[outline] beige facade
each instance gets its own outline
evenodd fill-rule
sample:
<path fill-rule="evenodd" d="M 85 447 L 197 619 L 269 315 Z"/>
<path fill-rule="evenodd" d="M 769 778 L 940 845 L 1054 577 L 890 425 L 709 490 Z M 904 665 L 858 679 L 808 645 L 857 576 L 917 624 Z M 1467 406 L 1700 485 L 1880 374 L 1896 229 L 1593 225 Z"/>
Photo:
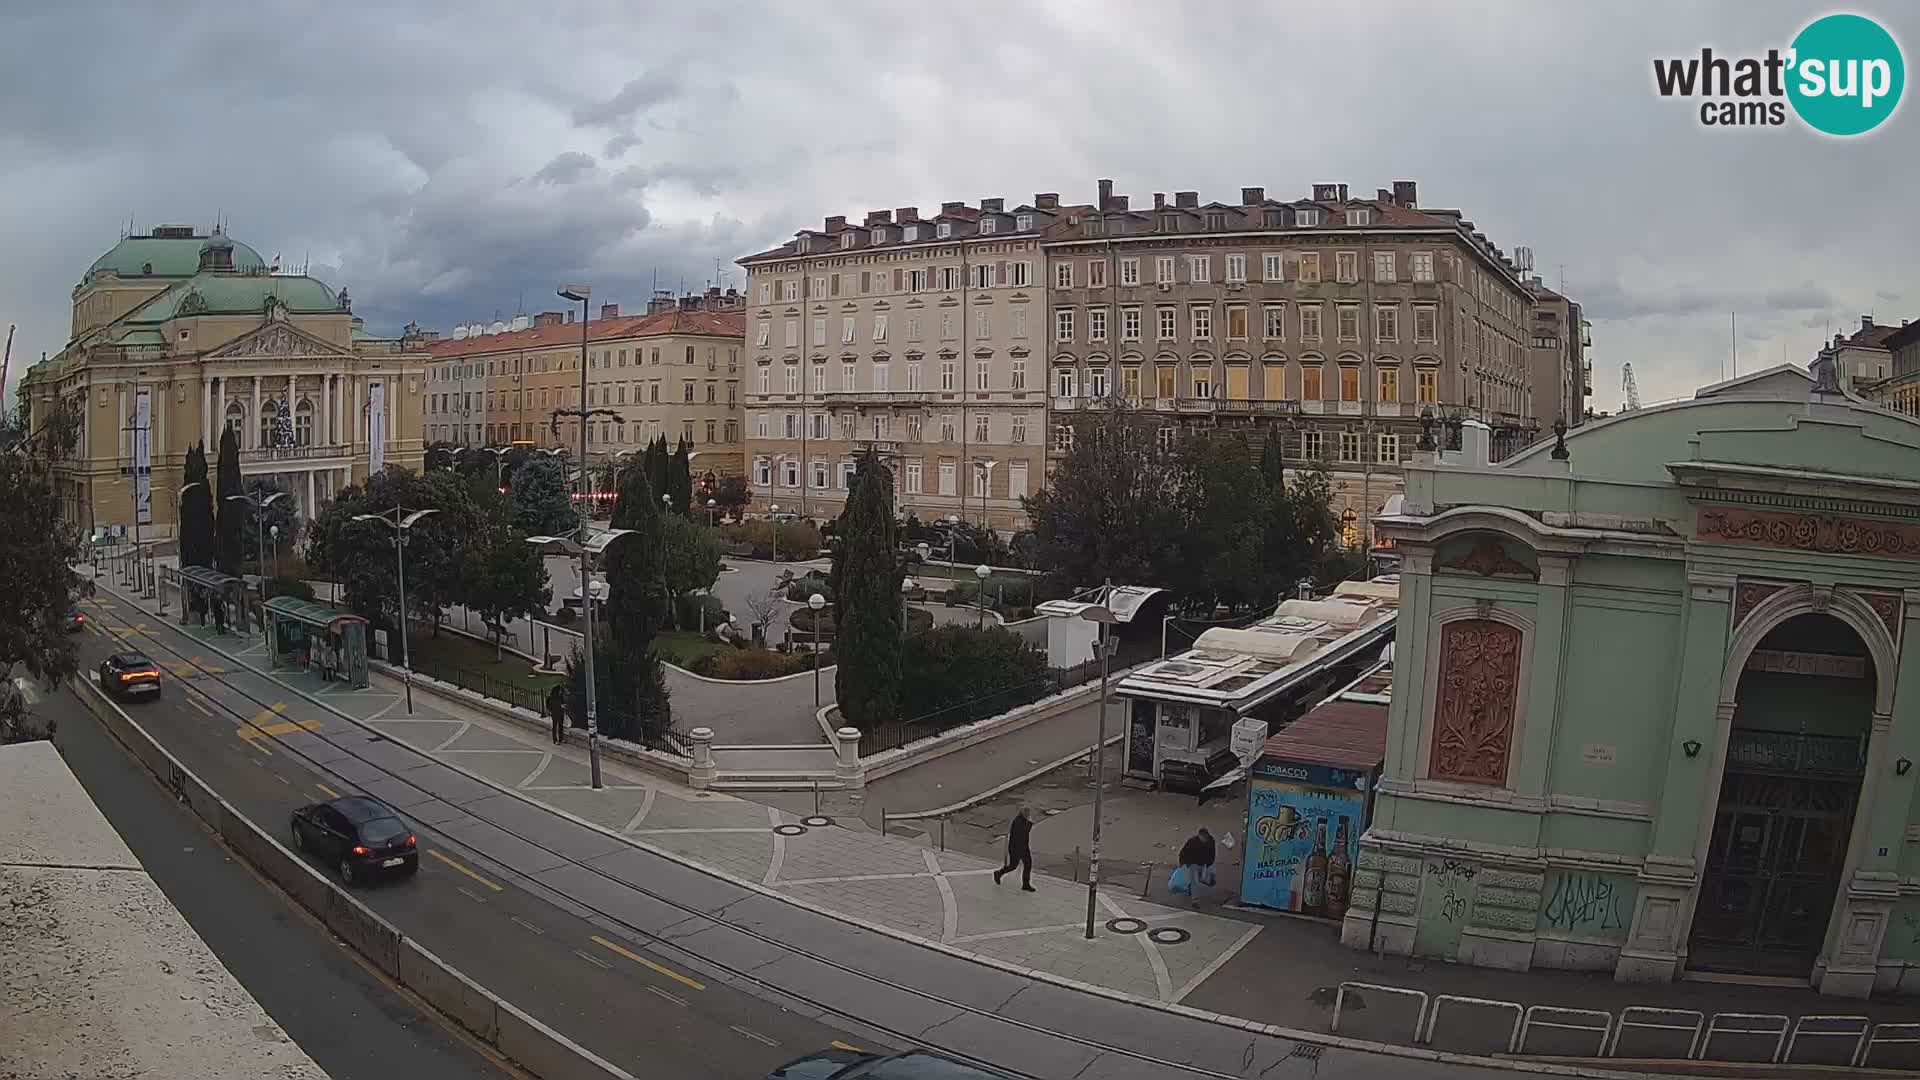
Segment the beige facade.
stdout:
<path fill-rule="evenodd" d="M 1536 412 L 1544 426 L 1562 419 L 1570 428 L 1584 422 L 1591 390 L 1591 363 L 1584 352 L 1590 343 L 1590 328 L 1579 305 L 1533 278 L 1529 284 L 1533 299 L 1530 351 L 1531 375 Z"/>
<path fill-rule="evenodd" d="M 307 276 L 273 273 L 254 250 L 215 231 L 203 235 L 186 226 L 164 226 L 126 239 L 92 265 L 73 293 L 73 340 L 58 354 L 28 370 L 20 386 L 32 427 L 43 425 L 57 401 L 79 404 L 83 427 L 75 455 L 56 470 L 56 481 L 70 520 L 85 528 L 139 525 L 147 539 L 174 535 L 186 454 L 202 442 L 214 469 L 220 435 L 229 426 L 238 432 L 242 476 L 269 479 L 293 497 L 299 518 L 307 519 L 328 496 L 388 464 L 418 468 L 421 455 L 420 409 L 424 358 L 402 341 L 369 336 L 352 313 L 348 294 Z M 139 446 L 144 437 L 150 452 L 150 495 L 136 513 Z"/>
<path fill-rule="evenodd" d="M 780 248 L 739 260 L 749 274 L 747 329 L 752 382 L 747 386 L 748 476 L 759 510 L 775 505 L 814 517 L 833 517 L 844 504 L 857 455 L 872 446 L 893 466 L 897 510 L 927 518 L 957 516 L 1008 531 L 1024 526 L 1021 497 L 1035 493 L 1044 480 L 1046 317 L 1043 239 L 1070 211 L 1044 193 L 1029 204 L 1008 209 L 1003 199 L 984 199 L 978 208 L 953 201 L 923 219 L 917 207 L 872 211 L 857 225 L 835 216 Z"/>
<path fill-rule="evenodd" d="M 589 408 L 607 412 L 592 419 L 587 434 L 590 457 L 639 450 L 656 437 L 691 442 L 695 476 L 741 474 L 741 405 L 743 316 L 701 296 L 654 305 L 654 314 L 624 317 L 611 305 L 585 324 Z M 546 447 L 578 447 L 579 430 L 577 418 L 562 418 L 555 430 L 553 411 L 578 408 L 583 325 L 556 311 L 532 317 L 527 326 L 435 340 L 425 346 L 431 358 L 424 415 L 430 440 L 475 445 L 504 445 L 519 442 Z"/>
<path fill-rule="evenodd" d="M 1263 188 L 1243 188 L 1237 203 L 1201 202 L 1197 191 L 1153 196 L 1153 206 L 1136 208 L 1102 180 L 1096 209 L 1076 215 L 1047 242 L 1052 447 L 1058 456 L 1072 445 L 1075 414 L 1103 407 L 1112 396 L 1163 417 L 1168 438 L 1245 434 L 1256 446 L 1268 428 L 1278 428 L 1289 460 L 1324 460 L 1331 468 L 1350 543 L 1371 542 L 1370 516 L 1401 488 L 1400 467 L 1418 444 L 1421 412 L 1481 419 L 1494 427 L 1497 454 L 1525 445 L 1546 425 L 1535 402 L 1528 347 L 1532 300 L 1516 266 L 1456 211 L 1419 208 L 1414 183 L 1402 181 L 1370 198 L 1350 198 L 1345 184 L 1316 184 L 1309 198 L 1270 199 Z"/>

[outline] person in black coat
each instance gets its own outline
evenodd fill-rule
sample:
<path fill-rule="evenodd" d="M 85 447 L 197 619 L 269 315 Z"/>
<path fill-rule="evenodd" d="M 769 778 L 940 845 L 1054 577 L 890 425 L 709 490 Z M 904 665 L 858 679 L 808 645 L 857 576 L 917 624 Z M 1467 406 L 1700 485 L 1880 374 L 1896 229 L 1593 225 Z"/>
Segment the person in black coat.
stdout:
<path fill-rule="evenodd" d="M 1018 866 L 1022 872 L 1022 890 L 1030 892 L 1038 891 L 1030 884 L 1033 865 L 1030 843 L 1031 822 L 1027 808 L 1020 807 L 1010 825 L 1006 864 L 993 875 L 995 883 L 999 883 L 1003 876 L 1011 872 Z"/>
<path fill-rule="evenodd" d="M 1189 884 L 1189 896 L 1197 906 L 1197 889 L 1204 884 L 1213 884 L 1213 867 L 1216 860 L 1216 847 L 1214 839 L 1206 827 L 1201 827 L 1197 833 L 1186 841 L 1179 854 L 1179 862 L 1186 871 Z"/>
<path fill-rule="evenodd" d="M 564 743 L 566 727 L 566 694 L 562 685 L 557 684 L 551 688 L 546 702 L 552 725 L 551 738 L 556 745 Z"/>

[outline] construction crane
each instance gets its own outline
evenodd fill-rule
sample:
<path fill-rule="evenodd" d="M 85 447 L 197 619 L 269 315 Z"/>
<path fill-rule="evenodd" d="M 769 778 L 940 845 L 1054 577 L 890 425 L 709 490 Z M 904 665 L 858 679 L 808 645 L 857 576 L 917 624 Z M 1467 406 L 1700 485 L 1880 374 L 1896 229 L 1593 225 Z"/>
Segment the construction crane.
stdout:
<path fill-rule="evenodd" d="M 1631 363 L 1627 362 L 1622 365 L 1622 378 L 1624 398 L 1624 410 L 1638 410 L 1641 406 L 1641 401 Z"/>

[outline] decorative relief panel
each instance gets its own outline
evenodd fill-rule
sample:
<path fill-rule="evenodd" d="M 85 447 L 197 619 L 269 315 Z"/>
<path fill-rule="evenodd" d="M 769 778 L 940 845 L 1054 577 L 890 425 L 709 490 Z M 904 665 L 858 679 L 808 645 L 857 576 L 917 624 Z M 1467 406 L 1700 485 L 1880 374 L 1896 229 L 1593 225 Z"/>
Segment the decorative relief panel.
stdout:
<path fill-rule="evenodd" d="M 1439 683 L 1434 718 L 1429 774 L 1430 778 L 1499 786 L 1506 785 L 1517 701 L 1522 635 L 1518 628 L 1491 619 L 1466 619 L 1446 623 L 1441 629 Z"/>
<path fill-rule="evenodd" d="M 1737 630 L 1751 612 L 1769 597 L 1788 586 L 1782 583 L 1740 580 L 1734 593 L 1733 626 Z"/>
<path fill-rule="evenodd" d="M 1459 571 L 1485 577 L 1523 577 L 1537 581 L 1539 575 L 1537 570 L 1513 558 L 1500 542 L 1490 537 L 1483 537 L 1470 548 L 1436 563 L 1438 569 Z"/>
<path fill-rule="evenodd" d="M 1920 559 L 1920 526 L 1837 516 L 1760 511 L 1720 506 L 1703 506 L 1698 511 L 1696 533 L 1698 540 L 1803 551 L 1904 559 Z"/>
<path fill-rule="evenodd" d="M 1857 590 L 1848 590 L 1868 605 L 1880 619 L 1888 632 L 1890 639 L 1897 643 L 1901 640 L 1899 628 L 1902 618 L 1902 600 L 1900 594 Z"/>

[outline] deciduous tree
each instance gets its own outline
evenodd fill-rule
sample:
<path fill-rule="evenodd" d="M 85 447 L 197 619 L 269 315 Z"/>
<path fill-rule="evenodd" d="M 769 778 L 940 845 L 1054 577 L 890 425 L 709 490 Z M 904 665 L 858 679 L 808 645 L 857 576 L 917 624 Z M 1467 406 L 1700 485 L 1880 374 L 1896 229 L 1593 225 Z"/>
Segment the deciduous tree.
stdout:
<path fill-rule="evenodd" d="M 58 457 L 58 439 L 37 443 L 31 451 L 0 453 L 0 551 L 6 554 L 0 561 L 0 680 L 10 680 L 18 668 L 47 684 L 74 673 L 77 663 L 74 639 L 67 632 L 67 618 L 81 581 L 70 568 L 79 558 L 78 533 L 62 519 L 52 474 L 52 461 Z M 17 714 L 0 720 L 0 733 L 9 737 L 26 730 Z"/>
<path fill-rule="evenodd" d="M 676 619 L 684 596 L 697 591 L 711 588 L 720 575 L 722 563 L 722 548 L 712 530 L 681 515 L 662 515 L 659 526 L 664 586 Z"/>
<path fill-rule="evenodd" d="M 495 639 L 497 659 L 501 652 L 501 641 L 508 621 L 543 611 L 551 599 L 549 576 L 539 551 L 526 542 L 526 534 L 499 513 L 484 517 L 479 533 L 471 538 L 464 552 L 462 568 L 462 593 L 465 607 L 480 614 Z"/>
<path fill-rule="evenodd" d="M 565 466 L 557 459 L 549 456 L 537 456 L 521 464 L 514 473 L 511 494 L 512 524 L 526 535 L 563 535 L 576 527 L 576 515 L 566 480 Z"/>

